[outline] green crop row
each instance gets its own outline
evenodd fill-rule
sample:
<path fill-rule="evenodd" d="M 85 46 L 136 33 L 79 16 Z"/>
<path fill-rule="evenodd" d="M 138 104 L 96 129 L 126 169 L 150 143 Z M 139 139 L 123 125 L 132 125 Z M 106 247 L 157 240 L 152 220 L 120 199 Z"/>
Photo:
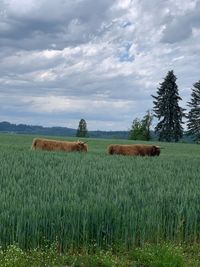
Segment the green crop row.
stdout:
<path fill-rule="evenodd" d="M 17 242 L 21 248 L 32 248 L 40 246 L 47 240 L 51 242 L 58 240 L 61 249 L 66 249 L 70 247 L 86 247 L 92 245 L 100 247 L 121 246 L 129 248 L 135 245 L 141 245 L 147 242 L 158 243 L 162 241 L 195 243 L 200 239 L 200 177 L 199 172 L 200 146 L 184 144 L 162 144 L 163 149 L 159 157 L 135 157 L 111 156 L 105 153 L 105 149 L 111 143 L 127 142 L 118 140 L 100 140 L 90 139 L 88 143 L 90 148 L 88 153 L 72 153 L 37 151 L 31 151 L 30 148 L 33 136 L 0 135 L 0 245 L 5 246 Z"/>

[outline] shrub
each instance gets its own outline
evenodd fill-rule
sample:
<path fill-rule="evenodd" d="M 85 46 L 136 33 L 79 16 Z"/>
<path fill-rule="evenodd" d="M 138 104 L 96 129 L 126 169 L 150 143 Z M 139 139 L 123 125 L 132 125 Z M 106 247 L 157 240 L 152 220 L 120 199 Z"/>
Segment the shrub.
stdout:
<path fill-rule="evenodd" d="M 166 244 L 158 245 L 149 245 L 149 244 L 145 246 L 146 247 L 136 249 L 134 252 L 134 256 L 137 262 L 136 266 L 147 267 L 185 267 L 184 258 L 184 256 L 181 248 L 177 246 L 173 245 Z"/>

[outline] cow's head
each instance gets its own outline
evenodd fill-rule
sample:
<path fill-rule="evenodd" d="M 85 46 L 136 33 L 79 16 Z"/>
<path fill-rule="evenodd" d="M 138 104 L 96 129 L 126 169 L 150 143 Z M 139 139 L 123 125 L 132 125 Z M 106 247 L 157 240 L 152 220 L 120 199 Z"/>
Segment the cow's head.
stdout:
<path fill-rule="evenodd" d="M 78 141 L 77 144 L 77 150 L 80 151 L 86 151 L 87 153 L 87 147 L 86 142 Z"/>
<path fill-rule="evenodd" d="M 152 148 L 151 155 L 154 156 L 159 156 L 160 154 L 160 147 L 158 146 L 154 146 L 156 145 L 152 146 Z"/>

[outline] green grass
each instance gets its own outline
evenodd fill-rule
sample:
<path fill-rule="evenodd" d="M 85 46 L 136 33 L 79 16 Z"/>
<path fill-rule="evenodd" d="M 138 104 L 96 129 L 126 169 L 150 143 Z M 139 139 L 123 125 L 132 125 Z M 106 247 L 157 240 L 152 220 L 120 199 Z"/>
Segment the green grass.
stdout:
<path fill-rule="evenodd" d="M 72 247 L 77 248 L 95 246 L 101 248 L 107 248 L 124 247 L 130 249 L 136 246 L 141 246 L 147 242 L 157 244 L 164 241 L 176 243 L 185 242 L 190 245 L 200 241 L 200 177 L 199 173 L 200 151 L 200 146 L 188 144 L 173 144 L 161 143 L 163 148 L 160 157 L 135 157 L 111 156 L 106 153 L 106 147 L 112 143 L 134 143 L 126 140 L 107 140 L 89 139 L 89 153 L 72 153 L 37 151 L 31 151 L 30 148 L 33 136 L 11 135 L 0 134 L 0 186 L 1 190 L 0 199 L 0 245 L 5 247 L 16 242 L 22 249 L 35 248 L 43 245 L 47 239 L 50 243 L 57 240 L 61 249 L 65 251 Z"/>
<path fill-rule="evenodd" d="M 11 245 L 4 249 L 0 249 L 0 267 L 46 267 L 44 266 L 52 267 L 200 267 L 200 246 L 198 245 L 193 246 L 177 245 L 166 243 L 155 245 L 146 244 L 144 247 L 132 249 L 128 251 L 123 251 L 103 250 L 93 247 L 90 251 L 82 249 L 83 250 L 69 250 L 62 254 L 58 252 L 56 242 L 50 245 L 46 245 L 42 247 L 24 251 L 16 245 Z"/>

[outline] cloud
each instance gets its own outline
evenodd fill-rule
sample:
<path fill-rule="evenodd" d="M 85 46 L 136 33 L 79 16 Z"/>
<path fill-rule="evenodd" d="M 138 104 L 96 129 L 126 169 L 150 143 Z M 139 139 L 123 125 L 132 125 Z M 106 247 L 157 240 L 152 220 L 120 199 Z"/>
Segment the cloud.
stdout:
<path fill-rule="evenodd" d="M 3 1 L 4 15 L 1 23 L 1 27 L 3 30 L 1 36 L 1 46 L 9 46 L 27 50 L 42 49 L 54 47 L 58 49 L 62 49 L 68 45 L 75 45 L 79 43 L 84 43 L 92 39 L 100 27 L 103 20 L 109 18 L 109 12 L 114 2 L 110 0 L 104 0 L 97 2 L 97 3 L 91 0 L 85 0 L 63 1 L 61 0 L 53 1 L 42 0 L 39 2 L 35 0 L 7 0 Z"/>
<path fill-rule="evenodd" d="M 10 121 L 36 124 L 40 123 L 52 125 L 68 123 L 76 128 L 77 120 L 81 117 L 86 116 L 90 130 L 101 125 L 103 129 L 128 129 L 134 117 L 142 117 L 147 109 L 152 108 L 152 102 L 151 95 L 155 93 L 158 86 L 169 70 L 173 69 L 178 78 L 177 82 L 185 105 L 190 95 L 190 89 L 193 83 L 199 80 L 200 44 L 200 0 L 174 0 L 134 0 L 106 0 L 98 1 L 90 0 L 58 1 L 14 0 L 0 0 L 1 13 L 0 20 L 0 119 L 4 117 Z"/>
<path fill-rule="evenodd" d="M 200 28 L 200 15 L 199 17 L 200 9 L 200 2 L 195 1 L 191 1 L 189 4 L 188 1 L 179 5 L 183 8 L 179 14 L 173 16 L 170 23 L 169 24 L 165 26 L 165 28 L 163 32 L 163 36 L 162 41 L 168 43 L 174 43 L 179 42 L 185 40 L 191 36 L 193 28 Z"/>

